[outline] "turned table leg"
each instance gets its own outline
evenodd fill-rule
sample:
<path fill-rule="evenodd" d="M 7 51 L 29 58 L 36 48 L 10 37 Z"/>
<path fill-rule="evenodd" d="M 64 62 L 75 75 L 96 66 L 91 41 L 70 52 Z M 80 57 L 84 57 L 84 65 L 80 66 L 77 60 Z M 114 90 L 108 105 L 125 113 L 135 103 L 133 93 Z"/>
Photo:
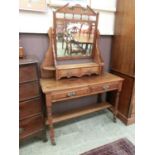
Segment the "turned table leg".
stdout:
<path fill-rule="evenodd" d="M 51 96 L 47 94 L 46 97 L 46 102 L 47 112 L 48 122 L 50 130 L 50 135 L 51 143 L 54 145 L 56 145 L 55 140 L 54 134 L 54 130 L 52 116 L 52 105 Z"/>
<path fill-rule="evenodd" d="M 99 93 L 97 96 L 97 103 L 101 103 L 102 101 L 102 93 Z"/>
<path fill-rule="evenodd" d="M 43 130 L 42 137 L 43 142 L 47 142 L 48 140 L 46 134 L 46 130 Z"/>
<path fill-rule="evenodd" d="M 118 105 L 120 92 L 118 91 L 117 90 L 116 97 L 116 98 L 114 106 L 113 116 L 113 120 L 116 124 L 117 120 L 116 117 L 117 113 Z"/>

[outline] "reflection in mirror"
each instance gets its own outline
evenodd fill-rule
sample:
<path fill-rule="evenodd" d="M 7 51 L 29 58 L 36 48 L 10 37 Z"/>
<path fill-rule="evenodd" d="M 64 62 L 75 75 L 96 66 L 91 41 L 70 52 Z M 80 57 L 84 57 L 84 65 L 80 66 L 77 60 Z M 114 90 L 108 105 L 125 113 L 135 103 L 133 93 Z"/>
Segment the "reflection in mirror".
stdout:
<path fill-rule="evenodd" d="M 67 22 L 60 20 L 59 19 L 56 23 L 56 39 L 57 57 L 61 57 L 78 56 L 91 56 L 92 54 L 93 45 L 95 29 L 95 22 L 81 22 L 83 23 L 77 22 Z"/>
<path fill-rule="evenodd" d="M 96 21 L 96 16 L 89 16 L 89 20 L 94 21 Z"/>
<path fill-rule="evenodd" d="M 86 15 L 82 15 L 82 20 L 88 20 L 88 16 Z"/>
<path fill-rule="evenodd" d="M 74 14 L 74 19 L 80 20 L 81 19 L 81 15 L 77 14 Z"/>
<path fill-rule="evenodd" d="M 58 18 L 64 18 L 64 14 L 62 13 L 57 13 L 56 16 Z"/>
<path fill-rule="evenodd" d="M 73 17 L 73 15 L 71 14 L 67 14 L 66 12 L 65 17 L 67 19 L 72 19 Z"/>

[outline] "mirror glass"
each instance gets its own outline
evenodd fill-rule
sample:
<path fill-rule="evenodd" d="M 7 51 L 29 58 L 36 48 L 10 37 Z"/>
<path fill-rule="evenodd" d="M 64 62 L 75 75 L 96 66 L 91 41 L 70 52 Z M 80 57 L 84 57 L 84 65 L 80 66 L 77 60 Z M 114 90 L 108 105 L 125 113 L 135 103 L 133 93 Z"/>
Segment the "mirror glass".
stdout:
<path fill-rule="evenodd" d="M 82 22 L 78 21 L 76 22 L 71 20 L 65 21 L 67 20 L 57 20 L 56 23 L 56 49 L 57 53 L 56 54 L 58 58 L 63 57 L 83 57 L 92 56 L 92 52 L 95 33 L 95 22 Z M 66 15 L 65 19 L 66 18 L 71 19 L 73 15 L 69 14 L 71 15 Z M 76 18 L 78 19 L 81 17 L 75 14 L 74 19 Z M 83 16 L 82 18 L 83 20 L 88 18 L 88 16 Z"/>

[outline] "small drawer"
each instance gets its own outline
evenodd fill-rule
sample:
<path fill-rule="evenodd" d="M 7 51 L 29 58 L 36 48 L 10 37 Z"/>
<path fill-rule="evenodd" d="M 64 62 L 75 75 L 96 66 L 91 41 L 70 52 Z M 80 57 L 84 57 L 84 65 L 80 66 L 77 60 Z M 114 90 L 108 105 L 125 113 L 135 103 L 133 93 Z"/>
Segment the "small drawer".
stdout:
<path fill-rule="evenodd" d="M 24 102 L 20 102 L 19 109 L 19 116 L 20 120 L 25 118 L 34 116 L 35 115 L 40 114 L 42 110 L 41 109 L 41 100 L 40 98 L 36 98 L 36 99 L 29 100 Z"/>
<path fill-rule="evenodd" d="M 105 84 L 95 85 L 91 86 L 91 91 L 96 93 L 97 92 L 101 92 L 104 91 L 102 92 L 106 91 L 104 92 L 108 91 L 118 89 L 119 84 L 117 83 L 115 83 L 111 84 L 113 83 L 107 84 L 109 83 Z"/>
<path fill-rule="evenodd" d="M 24 65 L 20 66 L 19 71 L 19 81 L 20 83 L 29 81 L 33 81 L 38 79 L 37 76 L 37 71 L 36 64 L 33 64 L 29 65 Z"/>
<path fill-rule="evenodd" d="M 98 67 L 87 67 L 85 68 L 79 68 L 69 69 L 63 70 L 59 70 L 58 73 L 59 78 L 66 77 L 70 78 L 71 77 L 75 76 L 76 77 L 80 77 L 85 75 L 100 74 L 100 68 Z"/>
<path fill-rule="evenodd" d="M 28 83 L 20 84 L 19 87 L 19 100 L 22 101 L 33 98 L 39 96 L 39 83 L 37 82 L 30 82 Z"/>
<path fill-rule="evenodd" d="M 68 77 L 69 78 L 73 76 L 78 76 L 82 73 L 81 72 L 80 68 L 75 68 L 77 69 L 69 69 L 63 70 L 59 70 L 59 76 L 62 77 Z"/>
<path fill-rule="evenodd" d="M 88 67 L 90 68 L 82 68 L 82 72 L 85 76 L 86 75 L 99 74 L 100 72 L 100 71 L 99 67 L 90 67 L 92 68 Z"/>
<path fill-rule="evenodd" d="M 25 119 L 19 122 L 19 131 L 20 139 L 24 138 L 30 135 L 35 133 L 36 132 L 41 131 L 39 130 L 43 129 L 44 125 L 44 121 L 43 123 L 44 120 L 42 115 L 39 115 L 34 117 L 26 119 Z"/>
<path fill-rule="evenodd" d="M 65 99 L 72 98 L 80 96 L 86 95 L 90 93 L 90 91 L 88 87 L 84 88 L 72 89 L 71 90 L 57 91 L 52 93 L 52 100 L 60 100 Z"/>

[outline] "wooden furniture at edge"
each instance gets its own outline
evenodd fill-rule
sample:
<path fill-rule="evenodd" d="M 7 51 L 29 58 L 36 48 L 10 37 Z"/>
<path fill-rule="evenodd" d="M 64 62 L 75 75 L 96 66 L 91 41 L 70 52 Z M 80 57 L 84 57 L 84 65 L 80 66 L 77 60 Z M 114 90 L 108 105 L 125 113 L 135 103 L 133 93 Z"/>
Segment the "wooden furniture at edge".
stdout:
<path fill-rule="evenodd" d="M 112 46 L 111 71 L 112 73 L 124 78 L 125 79 L 123 83 L 122 90 L 120 97 L 118 109 L 118 116 L 124 123 L 128 125 L 129 124 L 134 123 L 135 119 L 135 110 L 134 89 L 134 85 L 135 77 L 134 73 L 135 61 L 135 42 L 134 38 L 135 34 L 134 22 L 135 10 L 134 11 L 135 5 L 134 7 L 135 0 L 132 0 L 129 2 L 122 0 L 118 0 L 117 3 L 117 8 L 115 24 L 115 34 L 113 40 Z M 112 97 L 111 95 L 110 98 Z"/>
<path fill-rule="evenodd" d="M 38 72 L 38 66 L 37 62 L 38 62 L 35 58 L 31 57 L 26 57 L 28 58 L 20 59 L 19 62 L 19 109 L 19 135 L 20 141 L 22 141 L 28 138 L 33 136 L 37 136 L 42 137 L 45 142 L 47 140 L 46 135 L 45 122 L 43 112 L 43 103 L 41 95 Z"/>
<path fill-rule="evenodd" d="M 77 117 L 94 112 L 102 110 L 106 108 L 111 108 L 111 106 L 113 110 L 113 115 L 114 123 L 116 120 L 117 109 L 119 98 L 119 94 L 121 90 L 122 84 L 123 79 L 119 77 L 109 73 L 105 73 L 105 74 L 98 76 L 89 76 L 78 78 L 74 78 L 57 80 L 50 78 L 52 79 L 41 79 L 40 81 L 42 90 L 45 95 L 46 101 L 47 114 L 47 118 L 48 124 L 50 128 L 50 133 L 51 143 L 55 145 L 54 128 L 53 124 L 66 120 Z M 95 104 L 70 111 L 64 113 L 58 114 L 53 114 L 52 110 L 55 103 L 59 101 L 63 101 L 77 98 L 86 96 L 95 95 L 93 94 L 98 94 L 98 98 L 97 103 L 99 103 L 100 104 Z M 112 92 L 116 94 L 115 103 L 112 107 L 108 102 L 102 102 L 101 95 L 101 94 L 107 92 Z"/>

